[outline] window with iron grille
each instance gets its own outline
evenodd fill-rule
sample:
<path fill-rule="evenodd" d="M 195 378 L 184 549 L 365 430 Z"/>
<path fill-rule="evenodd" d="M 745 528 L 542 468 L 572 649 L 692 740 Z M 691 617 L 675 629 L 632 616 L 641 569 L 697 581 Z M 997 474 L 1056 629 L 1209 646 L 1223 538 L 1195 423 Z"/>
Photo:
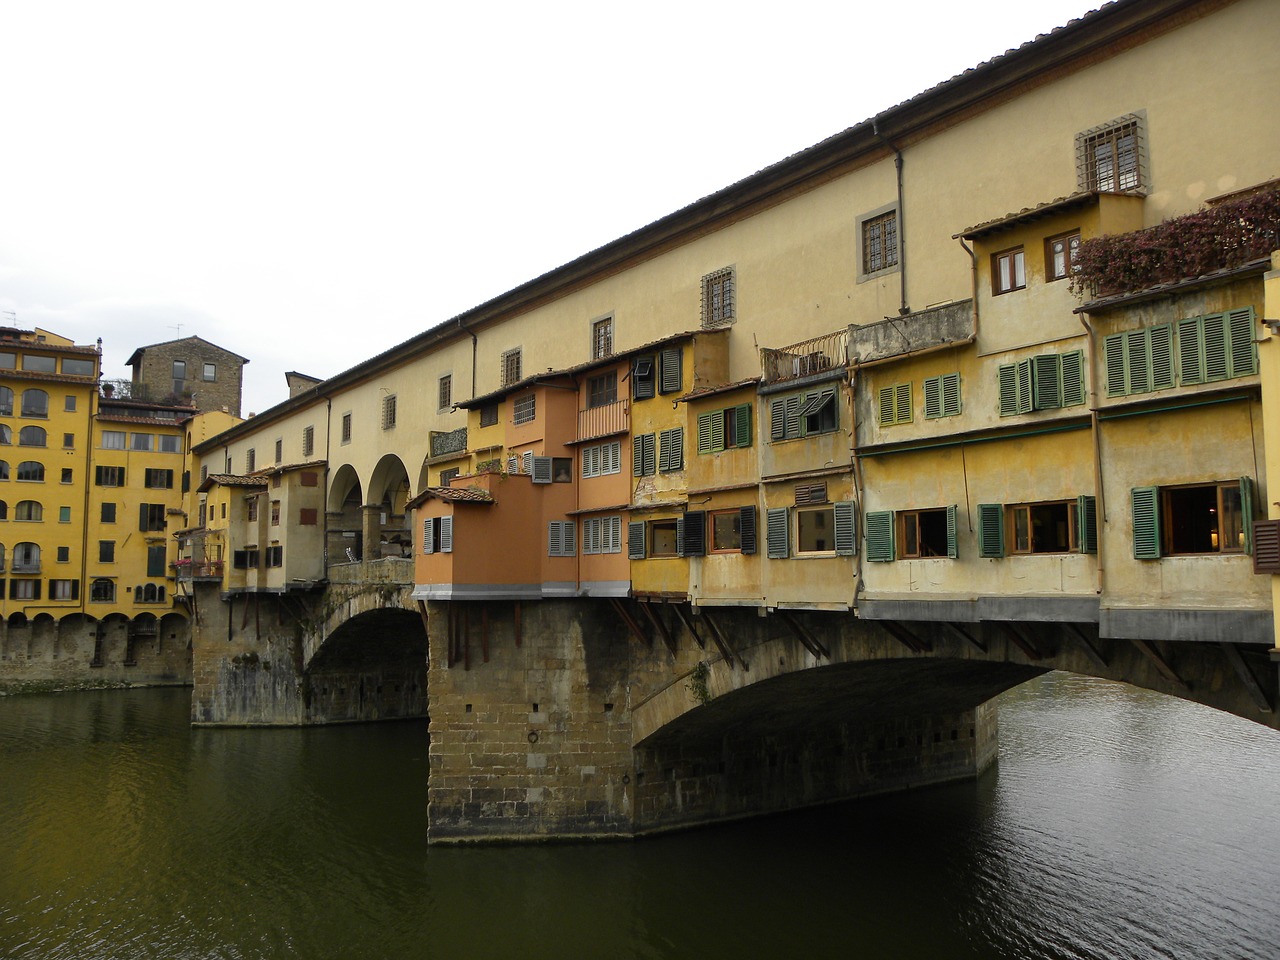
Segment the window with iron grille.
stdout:
<path fill-rule="evenodd" d="M 588 378 L 588 399 L 587 404 L 589 408 L 593 408 L 613 403 L 617 401 L 617 375 L 615 370 L 599 376 Z"/>
<path fill-rule="evenodd" d="M 279 437 L 275 442 L 274 457 L 274 461 L 277 465 L 283 462 L 283 440 Z"/>
<path fill-rule="evenodd" d="M 438 383 L 438 410 L 442 411 L 452 407 L 451 373 L 440 377 Z"/>
<path fill-rule="evenodd" d="M 515 348 L 504 352 L 501 356 L 501 386 L 509 386 L 520 381 L 522 374 L 522 353 L 521 348 Z"/>
<path fill-rule="evenodd" d="M 735 318 L 734 275 L 732 268 L 725 268 L 704 277 L 702 281 L 702 326 L 710 328 L 731 324 Z"/>
<path fill-rule="evenodd" d="M 341 442 L 345 444 L 351 442 L 352 434 L 352 414 L 348 412 L 342 415 L 341 428 Z"/>
<path fill-rule="evenodd" d="M 247 451 L 246 458 L 246 473 L 252 473 L 256 467 L 256 448 L 251 448 Z"/>
<path fill-rule="evenodd" d="M 483 405 L 480 410 L 480 427 L 491 426 L 497 424 L 499 411 L 498 405 L 496 403 Z"/>
<path fill-rule="evenodd" d="M 270 504 L 270 526 L 279 526 L 281 515 L 281 500 L 272 500 Z"/>
<path fill-rule="evenodd" d="M 1103 125 L 1080 133 L 1076 137 L 1076 152 L 1078 184 L 1082 191 L 1111 192 L 1143 192 L 1147 187 L 1145 146 L 1142 117 L 1137 114 L 1130 114 Z"/>
<path fill-rule="evenodd" d="M 864 277 L 874 275 L 897 266 L 899 261 L 898 226 L 898 214 L 896 208 L 864 219 L 861 223 L 861 272 Z"/>
<path fill-rule="evenodd" d="M 383 398 L 382 405 L 382 430 L 388 430 L 396 427 L 396 395 L 392 394 Z"/>
<path fill-rule="evenodd" d="M 308 457 L 312 456 L 314 449 L 314 426 L 308 426 L 304 428 L 302 436 L 302 453 L 304 457 Z"/>
<path fill-rule="evenodd" d="M 592 359 L 601 359 L 611 356 L 613 352 L 613 317 L 606 317 L 592 322 Z"/>
<path fill-rule="evenodd" d="M 513 403 L 513 422 L 518 425 L 534 421 L 536 414 L 536 394 L 530 393 L 516 399 Z"/>

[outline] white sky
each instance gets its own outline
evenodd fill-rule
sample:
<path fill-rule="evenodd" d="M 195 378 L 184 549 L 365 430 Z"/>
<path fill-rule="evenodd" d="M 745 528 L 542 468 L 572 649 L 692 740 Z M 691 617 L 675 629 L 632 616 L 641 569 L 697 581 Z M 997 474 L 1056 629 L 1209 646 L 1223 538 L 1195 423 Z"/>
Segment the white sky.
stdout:
<path fill-rule="evenodd" d="M 0 0 L 0 323 L 44 327 L 83 343 L 104 339 L 104 377 L 127 377 L 124 362 L 135 347 L 197 334 L 247 358 L 244 411 L 260 411 L 285 399 L 286 369 L 325 378 L 571 259 L 659 218 L 1097 6 L 1092 0 L 983 0 L 975 5 L 926 0 L 760 3 L 687 0 L 630 5 L 595 3 L 222 2 L 209 4 Z"/>

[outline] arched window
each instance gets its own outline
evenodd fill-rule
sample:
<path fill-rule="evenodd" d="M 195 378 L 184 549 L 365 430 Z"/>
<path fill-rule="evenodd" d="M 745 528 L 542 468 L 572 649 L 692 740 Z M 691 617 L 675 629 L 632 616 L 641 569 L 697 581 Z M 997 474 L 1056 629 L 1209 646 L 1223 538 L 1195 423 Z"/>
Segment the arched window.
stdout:
<path fill-rule="evenodd" d="M 36 501 L 30 500 L 23 500 L 16 504 L 14 517 L 15 521 L 41 521 L 43 518 L 43 513 L 42 504 Z"/>
<path fill-rule="evenodd" d="M 38 573 L 40 568 L 40 546 L 31 542 L 20 542 L 13 548 L 12 567 L 12 572 L 19 573 Z"/>
<path fill-rule="evenodd" d="M 4 560 L 5 550 L 4 545 L 0 542 L 0 572 L 4 571 Z"/>
<path fill-rule="evenodd" d="M 12 443 L 12 430 L 8 425 L 0 424 L 0 445 L 8 445 Z"/>
<path fill-rule="evenodd" d="M 12 416 L 14 396 L 12 388 L 0 386 L 0 416 Z"/>
<path fill-rule="evenodd" d="M 0 520 L 8 520 L 8 513 L 7 502 L 3 500 L 0 500 Z"/>
<path fill-rule="evenodd" d="M 90 592 L 90 600 L 95 601 L 114 601 L 115 597 L 115 581 L 104 578 L 99 578 L 92 581 Z"/>
<path fill-rule="evenodd" d="M 19 445 L 45 447 L 46 445 L 46 432 L 43 428 L 32 425 L 21 427 L 19 435 Z"/>
<path fill-rule="evenodd" d="M 8 462 L 4 460 L 0 460 L 0 480 L 10 480 L 10 467 Z"/>
<path fill-rule="evenodd" d="M 43 390 L 33 388 L 23 391 L 22 399 L 21 415 L 25 417 L 48 417 L 49 396 L 47 392 Z"/>
<path fill-rule="evenodd" d="M 43 481 L 45 477 L 45 469 L 42 463 L 34 461 L 24 461 L 18 464 L 16 475 L 16 479 L 20 481 Z M 4 473 L 4 479 L 8 479 L 8 470 L 6 463 Z"/>

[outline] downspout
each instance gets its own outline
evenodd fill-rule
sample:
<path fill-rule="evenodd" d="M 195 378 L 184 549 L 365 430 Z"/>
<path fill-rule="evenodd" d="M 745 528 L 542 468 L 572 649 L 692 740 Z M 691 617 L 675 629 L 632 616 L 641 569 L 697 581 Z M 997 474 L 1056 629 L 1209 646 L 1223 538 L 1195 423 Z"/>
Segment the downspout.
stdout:
<path fill-rule="evenodd" d="M 907 268 L 903 171 L 903 155 L 901 150 L 890 140 L 879 132 L 877 117 L 872 119 L 872 133 L 893 151 L 896 174 L 897 204 L 898 261 L 900 281 L 900 315 L 905 316 L 910 313 L 907 296 Z"/>
<path fill-rule="evenodd" d="M 972 343 L 976 341 L 979 329 L 978 267 L 978 261 L 975 251 L 967 245 L 963 236 L 957 236 L 956 238 L 971 260 L 971 298 L 973 305 L 973 325 L 972 334 L 967 343 Z"/>
<path fill-rule="evenodd" d="M 1105 523 L 1106 512 L 1101 459 L 1099 412 L 1096 400 L 1097 393 L 1095 389 L 1090 405 L 1091 427 L 1097 507 L 1096 513 L 1099 526 Z M 1094 339 L 1095 333 L 1085 313 L 1080 313 L 1080 320 L 1086 332 L 1086 360 L 1092 384 L 1098 383 L 1094 366 Z M 1104 593 L 1104 557 L 1103 538 L 1099 529 L 1097 537 L 1097 591 L 1100 601 Z"/>
<path fill-rule="evenodd" d="M 328 495 L 330 482 L 331 436 L 331 420 L 332 400 L 331 396 L 326 396 L 325 462 L 324 481 L 324 489 L 322 495 L 322 505 L 324 512 L 324 525 L 323 558 L 326 581 L 328 576 L 330 531 L 328 517 Z"/>
<path fill-rule="evenodd" d="M 82 523 L 82 537 L 80 607 L 81 614 L 87 616 L 87 605 L 90 589 L 90 584 L 87 577 L 88 565 L 88 549 L 92 483 L 90 472 L 92 468 L 93 426 L 95 411 L 100 390 L 101 374 L 102 339 L 98 338 L 98 363 L 99 375 L 94 384 L 90 394 L 87 413 L 87 425 L 85 434 L 84 501 Z"/>
<path fill-rule="evenodd" d="M 858 423 L 856 412 L 857 376 L 859 366 L 855 360 L 849 373 L 850 419 L 851 431 L 850 436 L 851 458 L 855 488 L 855 498 L 859 509 L 865 519 L 865 504 L 863 472 L 857 437 Z M 855 576 L 856 582 L 854 600 L 854 615 L 857 611 L 857 598 L 864 590 L 863 565 L 864 549 L 855 549 Z"/>
<path fill-rule="evenodd" d="M 470 388 L 471 399 L 474 399 L 476 395 L 476 382 L 478 339 L 472 330 L 463 324 L 461 317 L 458 317 L 457 323 L 460 330 L 468 334 L 472 340 L 472 362 Z"/>

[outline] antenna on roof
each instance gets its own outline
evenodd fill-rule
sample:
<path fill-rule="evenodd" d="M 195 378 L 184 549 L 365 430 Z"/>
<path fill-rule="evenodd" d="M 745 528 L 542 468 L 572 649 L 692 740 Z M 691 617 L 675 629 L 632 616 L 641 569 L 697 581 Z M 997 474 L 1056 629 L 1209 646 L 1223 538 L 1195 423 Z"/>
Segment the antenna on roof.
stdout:
<path fill-rule="evenodd" d="M 183 324 L 179 323 L 170 326 L 177 331 L 178 337 L 179 339 L 181 336 L 181 329 Z"/>
<path fill-rule="evenodd" d="M 16 310 L 3 310 L 3 317 L 6 324 L 11 325 L 16 325 Z"/>

